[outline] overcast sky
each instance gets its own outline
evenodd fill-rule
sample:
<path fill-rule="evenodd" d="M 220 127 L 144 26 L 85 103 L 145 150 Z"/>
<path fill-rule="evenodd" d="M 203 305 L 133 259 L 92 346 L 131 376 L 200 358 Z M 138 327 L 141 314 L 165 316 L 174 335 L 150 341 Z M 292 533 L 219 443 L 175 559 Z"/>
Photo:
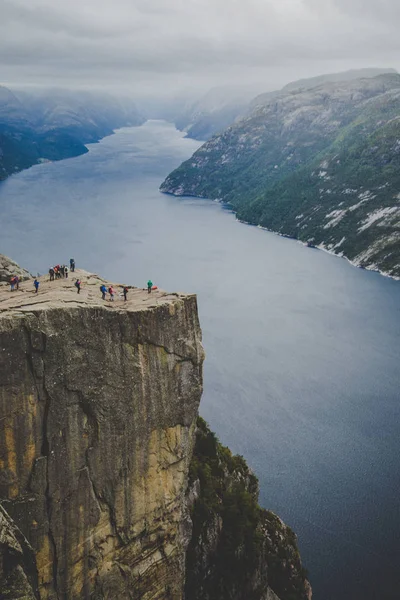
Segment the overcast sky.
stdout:
<path fill-rule="evenodd" d="M 33 84 L 106 87 L 142 93 L 154 92 L 167 93 L 184 88 L 194 88 L 206 91 L 209 87 L 223 83 L 254 83 L 260 81 L 267 91 L 295 79 L 335 71 L 369 66 L 400 67 L 400 0 L 0 0 L 0 83 L 11 85 Z"/>

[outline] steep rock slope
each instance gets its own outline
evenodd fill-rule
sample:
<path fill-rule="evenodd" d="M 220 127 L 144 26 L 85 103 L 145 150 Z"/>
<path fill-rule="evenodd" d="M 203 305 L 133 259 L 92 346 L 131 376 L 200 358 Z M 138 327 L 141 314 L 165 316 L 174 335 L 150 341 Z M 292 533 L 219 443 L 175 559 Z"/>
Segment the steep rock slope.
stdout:
<path fill-rule="evenodd" d="M 0 503 L 0 598 L 3 600 L 38 600 L 37 590 L 38 586 L 35 556 L 32 548 L 15 524 L 4 509 Z"/>
<path fill-rule="evenodd" d="M 103 304 L 100 299 L 99 278 L 78 272 L 84 284 L 79 297 L 71 281 L 42 282 L 39 294 L 33 294 L 29 283 L 22 285 L 19 292 L 0 291 L 0 498 L 5 509 L 29 542 L 36 556 L 39 592 L 41 600 L 67 598 L 71 600 L 86 598 L 177 599 L 182 597 L 186 545 L 188 541 L 187 518 L 184 498 L 192 449 L 196 416 L 201 394 L 203 353 L 195 297 L 157 292 L 148 297 L 147 291 L 131 289 L 128 303 Z"/>
<path fill-rule="evenodd" d="M 190 469 L 189 494 L 193 524 L 193 534 L 187 553 L 186 599 L 195 600 L 307 600 L 311 598 L 311 589 L 301 562 L 295 534 L 272 512 L 261 509 L 258 504 L 258 480 L 250 470 L 242 457 L 232 455 L 228 448 L 222 446 L 203 420 L 199 417 L 194 454 Z"/>
<path fill-rule="evenodd" d="M 379 269 L 394 275 L 400 275 L 400 254 L 399 149 L 400 75 L 387 74 L 369 79 L 327 83 L 317 87 L 283 92 L 277 96 L 265 98 L 265 104 L 257 104 L 251 114 L 209 141 L 167 178 L 160 189 L 168 193 L 209 197 L 231 203 L 240 219 L 343 253 L 359 265 Z"/>

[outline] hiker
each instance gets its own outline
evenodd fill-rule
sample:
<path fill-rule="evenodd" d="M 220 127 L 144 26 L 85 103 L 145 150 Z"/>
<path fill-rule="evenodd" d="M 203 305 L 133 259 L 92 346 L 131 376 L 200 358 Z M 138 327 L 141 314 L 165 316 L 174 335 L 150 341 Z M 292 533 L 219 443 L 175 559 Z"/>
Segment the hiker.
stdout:
<path fill-rule="evenodd" d="M 106 296 L 107 290 L 106 286 L 103 283 L 100 287 L 100 290 L 102 294 L 102 300 L 106 300 Z"/>
<path fill-rule="evenodd" d="M 15 285 L 15 277 L 12 277 L 10 281 L 10 290 L 11 292 L 14 291 Z"/>
<path fill-rule="evenodd" d="M 148 293 L 150 294 L 152 289 L 153 284 L 151 280 L 149 280 L 147 284 Z"/>
<path fill-rule="evenodd" d="M 113 287 L 111 285 L 108 290 L 108 291 L 110 295 L 110 301 L 114 301 L 114 297 L 115 291 Z"/>
<path fill-rule="evenodd" d="M 81 285 L 81 280 L 79 279 L 77 279 L 75 283 L 75 287 L 77 288 L 77 291 L 78 295 L 80 293 Z"/>
<path fill-rule="evenodd" d="M 54 268 L 50 267 L 52 268 L 49 269 L 50 281 L 54 281 L 55 272 Z"/>
<path fill-rule="evenodd" d="M 15 288 L 18 292 L 19 289 L 19 277 L 17 276 L 14 277 L 14 282 Z"/>
<path fill-rule="evenodd" d="M 70 271 L 73 272 L 75 271 L 75 261 L 72 257 L 70 260 Z"/>
<path fill-rule="evenodd" d="M 66 277 L 65 276 L 65 267 L 63 264 L 60 268 L 60 270 L 62 278 Z"/>
<path fill-rule="evenodd" d="M 68 278 L 68 274 L 69 270 L 67 266 L 64 266 L 64 271 L 66 280 Z"/>
<path fill-rule="evenodd" d="M 35 288 L 35 293 L 38 293 L 39 286 L 40 282 L 35 278 L 34 282 L 33 283 L 33 284 Z"/>
<path fill-rule="evenodd" d="M 126 286 L 123 287 L 123 293 L 125 303 L 127 301 L 128 287 Z"/>

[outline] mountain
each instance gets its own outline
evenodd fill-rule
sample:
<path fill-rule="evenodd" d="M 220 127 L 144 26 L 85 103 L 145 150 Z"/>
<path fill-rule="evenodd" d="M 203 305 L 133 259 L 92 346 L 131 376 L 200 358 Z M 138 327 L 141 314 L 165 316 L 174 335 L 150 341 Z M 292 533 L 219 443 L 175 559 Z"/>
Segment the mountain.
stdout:
<path fill-rule="evenodd" d="M 263 92 L 269 86 L 264 82 L 256 85 L 239 86 L 229 85 L 214 87 L 198 100 L 187 101 L 185 106 L 180 106 L 176 102 L 176 111 L 170 116 L 178 129 L 186 132 L 188 137 L 202 141 L 210 139 L 215 134 L 220 132 L 240 118 L 251 112 L 257 105 L 262 104 L 280 94 L 298 89 L 308 89 L 328 82 L 347 81 L 362 78 L 370 78 L 386 73 L 397 73 L 394 69 L 367 68 L 319 76 L 308 79 L 299 80 L 288 84 L 280 91 L 275 91 Z"/>
<path fill-rule="evenodd" d="M 0 87 L 0 180 L 16 172 L 45 160 L 57 160 L 79 155 L 87 152 L 86 144 L 97 141 L 103 137 L 112 133 L 115 128 L 143 123 L 143 119 L 131 101 L 115 99 L 109 95 L 78 91 L 52 90 L 38 91 L 12 91 L 4 87 Z"/>
<path fill-rule="evenodd" d="M 174 121 L 177 128 L 186 132 L 188 137 L 200 140 L 206 140 L 227 127 L 239 117 L 245 113 L 251 99 L 265 86 L 260 85 L 258 86 L 222 86 L 213 88 L 198 100 L 187 103 L 183 110 L 179 114 L 175 116 Z"/>
<path fill-rule="evenodd" d="M 202 146 L 193 156 L 170 175 L 161 186 L 161 191 L 178 195 L 192 195 L 218 199 L 231 204 L 240 219 L 327 249 L 347 257 L 358 265 L 383 271 L 394 276 L 400 276 L 400 78 L 397 73 L 389 73 L 370 78 L 325 83 L 309 89 L 284 90 L 256 105 L 251 113 Z"/>

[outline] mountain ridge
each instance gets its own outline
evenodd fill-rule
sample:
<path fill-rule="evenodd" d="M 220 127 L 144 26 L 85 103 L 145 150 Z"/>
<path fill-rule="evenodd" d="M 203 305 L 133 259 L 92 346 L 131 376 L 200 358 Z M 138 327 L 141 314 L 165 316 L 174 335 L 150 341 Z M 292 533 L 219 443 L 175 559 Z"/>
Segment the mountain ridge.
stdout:
<path fill-rule="evenodd" d="M 105 94 L 96 94 L 89 92 L 75 92 L 60 90 L 13 91 L 0 85 L 0 181 L 17 172 L 46 160 L 59 160 L 81 155 L 87 152 L 86 144 L 99 141 L 104 136 L 109 135 L 118 127 L 141 124 L 144 120 L 137 110 L 133 103 L 121 101 Z"/>
<path fill-rule="evenodd" d="M 343 82 L 328 82 L 311 89 L 292 91 L 268 98 L 264 104 L 257 105 L 251 113 L 208 141 L 189 159 L 168 176 L 160 187 L 161 191 L 178 195 L 192 195 L 216 199 L 231 204 L 239 219 L 329 250 L 347 257 L 359 266 L 375 269 L 396 277 L 400 275 L 399 222 L 400 215 L 398 170 L 400 158 L 398 149 L 400 104 L 400 76 L 394 72 L 375 77 Z"/>

